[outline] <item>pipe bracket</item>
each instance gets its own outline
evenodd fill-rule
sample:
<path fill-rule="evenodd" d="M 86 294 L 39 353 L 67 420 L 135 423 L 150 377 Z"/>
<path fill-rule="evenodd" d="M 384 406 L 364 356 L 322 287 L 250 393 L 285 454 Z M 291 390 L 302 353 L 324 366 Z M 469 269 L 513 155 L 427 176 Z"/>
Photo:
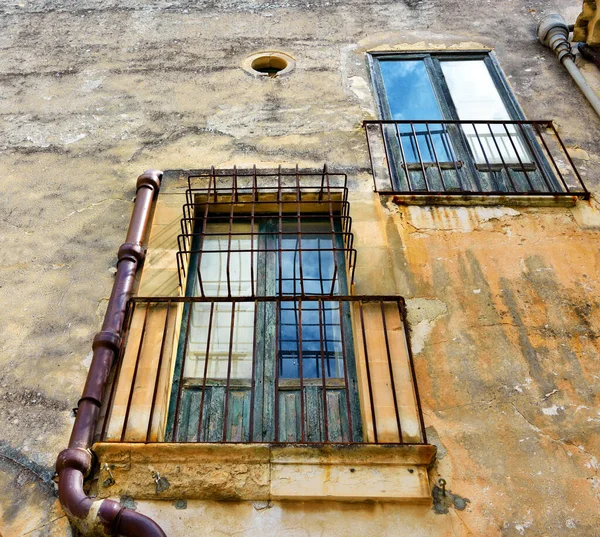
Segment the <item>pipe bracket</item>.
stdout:
<path fill-rule="evenodd" d="M 80 406 L 82 402 L 88 401 L 90 402 L 99 408 L 101 408 L 102 404 L 101 400 L 95 397 L 90 396 L 86 396 L 79 399 L 78 403 L 78 407 Z M 73 410 L 78 410 L 76 409 L 75 409 Z"/>
<path fill-rule="evenodd" d="M 118 262 L 125 260 L 128 260 L 138 264 L 144 260 L 146 254 L 146 250 L 143 246 L 139 244 L 126 242 L 121 245 L 118 251 Z"/>
<path fill-rule="evenodd" d="M 122 342 L 121 337 L 114 333 L 109 331 L 102 331 L 97 333 L 93 340 L 92 348 L 94 352 L 95 351 L 100 348 L 106 348 L 112 351 L 116 354 L 118 354 L 120 350 Z"/>

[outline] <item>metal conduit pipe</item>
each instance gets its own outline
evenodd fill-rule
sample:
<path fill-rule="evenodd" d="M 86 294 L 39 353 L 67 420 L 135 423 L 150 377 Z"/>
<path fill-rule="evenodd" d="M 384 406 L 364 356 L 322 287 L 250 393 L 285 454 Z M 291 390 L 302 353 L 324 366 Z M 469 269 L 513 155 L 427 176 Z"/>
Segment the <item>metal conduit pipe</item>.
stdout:
<path fill-rule="evenodd" d="M 162 529 L 150 518 L 124 507 L 118 502 L 111 500 L 94 501 L 87 496 L 83 488 L 84 480 L 92 470 L 92 455 L 91 448 L 107 380 L 115 358 L 121 346 L 121 335 L 127 303 L 132 293 L 135 275 L 145 255 L 142 243 L 146 234 L 152 202 L 159 190 L 162 177 L 162 171 L 148 170 L 138 178 L 136 199 L 125 243 L 119 249 L 116 275 L 101 331 L 95 337 L 93 343 L 93 357 L 82 396 L 79 401 L 75 421 L 68 448 L 59 453 L 56 466 L 58 477 L 59 499 L 65 511 L 83 533 L 118 535 L 125 537 L 167 537 Z"/>
<path fill-rule="evenodd" d="M 575 63 L 575 57 L 572 53 L 569 38 L 569 27 L 561 16 L 557 14 L 551 14 L 541 20 L 536 31 L 540 42 L 554 51 L 559 60 L 567 70 L 588 100 L 598 115 L 600 116 L 600 99 L 587 82 L 579 70 Z"/>

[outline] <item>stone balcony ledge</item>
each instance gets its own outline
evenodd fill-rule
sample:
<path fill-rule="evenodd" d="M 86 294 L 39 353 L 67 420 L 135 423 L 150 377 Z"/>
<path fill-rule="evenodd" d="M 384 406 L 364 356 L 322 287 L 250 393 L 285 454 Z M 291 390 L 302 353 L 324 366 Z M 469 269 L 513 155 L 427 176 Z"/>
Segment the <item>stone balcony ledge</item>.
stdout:
<path fill-rule="evenodd" d="M 362 502 L 367 501 L 401 502 L 415 504 L 429 504 L 431 500 L 428 469 L 435 458 L 436 448 L 431 445 L 329 445 L 325 446 L 253 444 L 96 443 L 93 449 L 100 463 L 96 492 L 99 497 L 117 497 L 125 495 L 142 500 L 167 500 L 190 499 L 217 500 L 322 500 Z"/>

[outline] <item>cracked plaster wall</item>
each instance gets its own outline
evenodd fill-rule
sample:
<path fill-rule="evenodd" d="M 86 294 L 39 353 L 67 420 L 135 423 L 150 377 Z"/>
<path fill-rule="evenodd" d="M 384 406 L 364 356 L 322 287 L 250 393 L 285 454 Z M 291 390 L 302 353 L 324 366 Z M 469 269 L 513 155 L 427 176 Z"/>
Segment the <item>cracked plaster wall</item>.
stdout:
<path fill-rule="evenodd" d="M 466 510 L 439 516 L 427 509 L 380 505 L 343 505 L 275 504 L 266 510 L 247 504 L 189 503 L 187 509 L 164 503 L 138 502 L 138 509 L 155 515 L 174 535 L 187 533 L 200 516 L 208 535 L 541 535 L 594 535 L 600 522 L 598 370 L 598 230 L 579 225 L 576 212 L 565 209 L 390 209 L 369 196 L 368 156 L 360 122 L 376 115 L 363 55 L 367 48 L 479 45 L 493 47 L 528 118 L 554 118 L 590 189 L 599 192 L 600 123 L 550 52 L 535 43 L 535 24 L 543 14 L 557 11 L 574 22 L 581 2 L 517 0 L 491 4 L 472 0 L 338 1 L 172 1 L 10 0 L 0 5 L 0 155 L 2 259 L 0 269 L 0 529 L 2 536 L 72 534 L 57 501 L 51 479 L 56 454 L 68 443 L 72 414 L 85 382 L 91 341 L 100 324 L 110 290 L 118 245 L 123 241 L 130 213 L 135 178 L 144 168 L 187 168 L 238 164 L 320 166 L 324 162 L 349 173 L 350 184 L 379 215 L 378 226 L 356 230 L 363 275 L 358 285 L 368 286 L 369 265 L 408 299 L 425 420 L 442 449 L 431 477 L 444 476 L 452 492 L 471 499 Z M 257 81 L 239 67 L 248 54 L 265 49 L 279 49 L 296 57 L 297 69 L 287 78 Z M 379 239 L 390 269 L 380 270 L 368 247 Z M 595 68 L 586 65 L 585 72 L 597 85 Z"/>

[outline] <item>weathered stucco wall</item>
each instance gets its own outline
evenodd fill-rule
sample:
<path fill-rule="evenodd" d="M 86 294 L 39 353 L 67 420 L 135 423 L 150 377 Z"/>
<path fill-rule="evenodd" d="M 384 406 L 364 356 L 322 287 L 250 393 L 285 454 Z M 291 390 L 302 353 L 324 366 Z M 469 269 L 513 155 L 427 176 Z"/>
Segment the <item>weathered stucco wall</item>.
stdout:
<path fill-rule="evenodd" d="M 577 164 L 592 192 L 599 192 L 600 122 L 550 52 L 535 42 L 535 24 L 543 14 L 558 11 L 574 23 L 581 2 L 515 0 L 492 5 L 473 0 L 262 2 L 121 1 L 27 0 L 0 5 L 0 112 L 4 129 L 0 131 L 0 230 L 3 240 L 0 285 L 0 531 L 3 536 L 70 535 L 68 523 L 56 501 L 52 479 L 55 456 L 67 444 L 75 407 L 85 381 L 93 334 L 98 330 L 112 283 L 116 250 L 125 237 L 136 177 L 143 169 L 246 165 L 330 166 L 347 173 L 357 194 L 353 210 L 368 223 L 354 228 L 359 248 L 357 290 L 376 293 L 378 282 L 391 280 L 408 301 L 413 343 L 427 427 L 440 452 L 430 478 L 445 477 L 452 492 L 470 500 L 465 510 L 438 514 L 429 508 L 386 505 L 205 503 L 180 504 L 139 502 L 139 509 L 154 515 L 174 535 L 189 534 L 190 526 L 215 535 L 595 535 L 600 521 L 598 366 L 598 229 L 593 227 L 596 209 L 399 208 L 371 194 L 367 150 L 360 122 L 376 116 L 363 52 L 370 48 L 390 49 L 401 45 L 446 46 L 475 43 L 493 48 L 528 118 L 555 119 L 564 141 L 576 151 Z M 298 66 L 288 77 L 255 80 L 240 68 L 243 59 L 254 51 L 278 49 L 295 56 Z"/>

